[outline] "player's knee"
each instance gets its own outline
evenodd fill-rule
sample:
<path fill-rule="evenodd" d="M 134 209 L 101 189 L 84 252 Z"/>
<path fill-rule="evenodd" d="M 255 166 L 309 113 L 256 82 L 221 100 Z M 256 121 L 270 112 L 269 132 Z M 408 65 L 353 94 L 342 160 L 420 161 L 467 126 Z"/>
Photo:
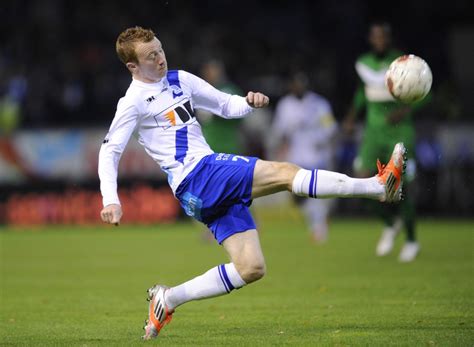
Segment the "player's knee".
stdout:
<path fill-rule="evenodd" d="M 295 172 L 299 170 L 299 167 L 296 165 L 292 163 L 288 162 L 276 162 L 276 165 L 278 170 L 286 175 L 287 174 Z"/>
<path fill-rule="evenodd" d="M 266 266 L 264 261 L 255 261 L 257 262 L 252 262 L 247 264 L 239 271 L 242 278 L 247 284 L 254 282 L 262 278 L 265 274 L 266 270 Z"/>

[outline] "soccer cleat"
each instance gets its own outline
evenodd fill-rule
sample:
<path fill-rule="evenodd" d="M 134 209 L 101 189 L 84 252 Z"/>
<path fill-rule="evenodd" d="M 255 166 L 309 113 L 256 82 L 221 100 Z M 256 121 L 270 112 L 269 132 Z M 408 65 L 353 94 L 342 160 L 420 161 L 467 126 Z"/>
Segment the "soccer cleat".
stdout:
<path fill-rule="evenodd" d="M 156 285 L 147 290 L 148 295 L 149 307 L 149 314 L 148 318 L 145 322 L 144 331 L 145 329 L 145 334 L 143 337 L 144 340 L 149 340 L 157 337 L 161 329 L 167 324 L 171 321 L 174 310 L 169 310 L 165 302 L 165 293 L 169 288 L 165 286 L 161 285 Z"/>
<path fill-rule="evenodd" d="M 402 248 L 402 249 L 399 255 L 399 261 L 404 263 L 414 261 L 419 252 L 420 248 L 420 247 L 418 243 L 414 241 L 407 241 Z"/>
<path fill-rule="evenodd" d="M 383 231 L 376 248 L 376 256 L 385 256 L 389 254 L 393 249 L 394 243 L 396 237 L 400 231 L 403 225 L 402 219 L 397 218 L 393 226 L 386 227 Z"/>
<path fill-rule="evenodd" d="M 385 193 L 380 200 L 382 202 L 397 202 L 401 200 L 402 196 L 402 188 L 403 184 L 402 180 L 404 171 L 406 167 L 406 159 L 407 161 L 406 153 L 407 151 L 404 145 L 400 142 L 395 145 L 390 161 L 385 166 L 377 159 L 377 164 L 378 172 L 377 177 L 379 181 L 384 187 Z"/>

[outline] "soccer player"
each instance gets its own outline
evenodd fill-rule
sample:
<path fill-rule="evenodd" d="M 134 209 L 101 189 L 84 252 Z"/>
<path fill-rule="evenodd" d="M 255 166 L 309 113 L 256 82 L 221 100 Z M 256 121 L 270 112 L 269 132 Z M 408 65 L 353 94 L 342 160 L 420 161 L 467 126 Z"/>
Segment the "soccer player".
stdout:
<path fill-rule="evenodd" d="M 399 255 L 399 262 L 409 262 L 415 259 L 419 251 L 420 246 L 416 240 L 415 227 L 415 205 L 412 196 L 407 192 L 406 185 L 414 180 L 416 168 L 414 158 L 415 130 L 412 118 L 414 109 L 418 108 L 421 104 L 410 106 L 401 104 L 395 101 L 385 86 L 384 81 L 384 76 L 391 62 L 403 54 L 391 46 L 391 28 L 389 24 L 384 22 L 375 22 L 370 26 L 369 42 L 373 50 L 359 57 L 355 65 L 360 82 L 355 94 L 352 105 L 344 121 L 344 127 L 347 131 L 351 131 L 357 114 L 365 108 L 366 112 L 365 126 L 363 138 L 354 166 L 358 177 L 369 177 L 374 173 L 373 161 L 379 158 L 389 158 L 394 144 L 398 142 L 403 142 L 407 148 L 409 156 L 406 173 L 404 178 L 405 184 L 404 194 L 406 198 L 395 208 L 388 208 L 379 204 L 373 206 L 378 216 L 383 219 L 385 226 L 376 248 L 376 254 L 381 257 L 390 253 L 394 245 L 394 241 L 396 236 L 404 226 L 406 231 L 406 241 Z"/>
<path fill-rule="evenodd" d="M 327 99 L 309 89 L 309 80 L 304 72 L 298 71 L 290 75 L 288 82 L 289 93 L 281 98 L 276 106 L 275 117 L 272 126 L 272 137 L 279 147 L 278 156 L 307 169 L 314 168 L 332 170 L 334 163 L 334 138 L 338 128 L 333 113 L 332 108 Z M 328 232 L 328 218 L 333 200 L 329 199 L 306 199 L 295 196 L 295 201 L 300 207 L 310 225 L 311 236 L 316 243 L 322 243 L 326 241 Z"/>
<path fill-rule="evenodd" d="M 144 339 L 155 338 L 164 325 L 168 323 L 177 307 L 189 301 L 219 296 L 258 280 L 265 274 L 265 263 L 257 231 L 249 209 L 252 199 L 277 192 L 287 190 L 297 195 L 313 198 L 346 197 L 362 197 L 389 202 L 397 202 L 401 195 L 405 148 L 401 143 L 395 146 L 392 157 L 386 166 L 381 166 L 378 174 L 370 178 L 360 179 L 351 178 L 344 174 L 322 170 L 307 170 L 290 163 L 262 161 L 257 158 L 213 152 L 204 139 L 200 126 L 195 117 L 194 109 L 203 109 L 226 118 L 243 117 L 254 109 L 269 105 L 269 98 L 260 92 L 250 92 L 244 97 L 223 93 L 193 74 L 180 70 L 168 71 L 166 57 L 161 43 L 152 31 L 138 27 L 127 29 L 119 35 L 116 44 L 117 54 L 132 75 L 132 81 L 124 97 L 119 100 L 115 116 L 100 149 L 98 169 L 104 208 L 100 212 L 103 222 L 114 224 L 120 223 L 122 211 L 117 191 L 117 173 L 120 157 L 131 135 L 135 130 L 139 142 L 168 175 L 168 181 L 176 197 L 187 214 L 206 224 L 230 256 L 231 262 L 219 265 L 196 277 L 176 286 L 169 288 L 163 285 L 155 285 L 148 290 L 149 310 Z"/>
<path fill-rule="evenodd" d="M 213 116 L 210 112 L 201 111 L 196 115 L 202 126 L 202 130 L 207 142 L 213 151 L 227 153 L 242 153 L 240 134 L 242 126 L 242 118 L 236 118 L 231 120 Z M 204 63 L 201 69 L 201 77 L 207 82 L 217 89 L 228 94 L 241 95 L 241 91 L 238 86 L 231 82 L 227 76 L 224 65 L 221 61 L 214 59 L 210 59 Z"/>

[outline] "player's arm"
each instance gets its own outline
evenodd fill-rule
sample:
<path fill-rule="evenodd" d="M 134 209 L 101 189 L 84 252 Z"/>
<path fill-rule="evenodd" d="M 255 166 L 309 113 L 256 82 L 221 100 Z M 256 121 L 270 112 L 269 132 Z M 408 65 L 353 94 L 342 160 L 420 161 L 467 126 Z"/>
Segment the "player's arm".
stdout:
<path fill-rule="evenodd" d="M 235 118 L 242 118 L 253 110 L 253 108 L 259 108 L 267 106 L 269 103 L 269 98 L 264 94 L 257 92 L 248 92 L 246 97 L 228 94 L 218 90 L 202 79 L 192 74 L 180 70 L 180 77 L 183 76 L 183 81 L 190 87 L 193 98 L 194 107 L 199 108 L 228 119 Z"/>
<path fill-rule="evenodd" d="M 103 198 L 103 208 L 100 215 L 103 222 L 118 225 L 122 216 L 122 210 L 117 191 L 117 187 L 118 165 L 123 152 L 137 123 L 138 113 L 135 106 L 127 103 L 122 100 L 119 103 L 116 114 L 108 133 L 102 144 L 99 154 L 98 167 L 98 172 L 100 180 L 100 188 Z"/>
<path fill-rule="evenodd" d="M 412 111 L 412 107 L 408 105 L 403 105 L 399 107 L 398 107 L 391 111 L 387 118 L 387 122 L 391 124 L 397 124 L 400 122 L 409 115 Z"/>
<path fill-rule="evenodd" d="M 404 105 L 398 108 L 397 108 L 390 113 L 387 120 L 390 124 L 397 124 L 402 121 L 402 120 L 413 112 L 415 112 L 420 109 L 424 107 L 426 105 L 431 101 L 431 93 L 429 93 L 425 98 L 413 104 L 408 105 Z"/>

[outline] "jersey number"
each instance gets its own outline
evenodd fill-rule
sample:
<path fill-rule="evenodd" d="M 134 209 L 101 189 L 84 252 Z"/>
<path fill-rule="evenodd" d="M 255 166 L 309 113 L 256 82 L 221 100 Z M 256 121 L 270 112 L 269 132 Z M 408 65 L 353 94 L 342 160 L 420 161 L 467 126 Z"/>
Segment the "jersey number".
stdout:
<path fill-rule="evenodd" d="M 243 156 L 236 155 L 232 157 L 232 161 L 238 161 L 236 160 L 241 159 L 245 161 L 245 162 L 249 162 L 250 160 L 247 158 Z"/>

